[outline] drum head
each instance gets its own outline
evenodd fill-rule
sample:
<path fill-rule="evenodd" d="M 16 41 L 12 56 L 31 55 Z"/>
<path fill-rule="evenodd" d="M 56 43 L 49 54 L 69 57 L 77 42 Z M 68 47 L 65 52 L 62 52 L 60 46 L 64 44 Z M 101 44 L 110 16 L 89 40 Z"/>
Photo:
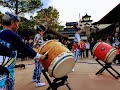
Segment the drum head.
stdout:
<path fill-rule="evenodd" d="M 64 55 L 63 53 L 56 58 L 55 57 L 55 61 L 54 59 L 50 66 L 48 70 L 49 75 L 55 77 L 56 78 L 60 78 L 65 76 L 69 74 L 67 73 L 70 73 L 72 70 L 74 66 L 76 61 L 75 60 L 73 54 L 72 56 L 72 52 L 71 54 L 69 53 L 64 52 Z"/>
<path fill-rule="evenodd" d="M 116 49 L 114 48 L 112 49 L 111 49 L 109 53 L 107 55 L 107 61 L 105 62 L 109 63 L 113 62 L 114 59 L 116 55 Z"/>

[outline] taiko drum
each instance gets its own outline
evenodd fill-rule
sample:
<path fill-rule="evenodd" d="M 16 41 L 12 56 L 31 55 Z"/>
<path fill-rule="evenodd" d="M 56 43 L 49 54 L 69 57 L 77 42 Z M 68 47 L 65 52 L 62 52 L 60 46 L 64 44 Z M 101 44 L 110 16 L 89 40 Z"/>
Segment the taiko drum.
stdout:
<path fill-rule="evenodd" d="M 94 56 L 95 56 L 99 59 L 107 63 L 109 63 L 113 62 L 114 57 L 115 59 L 116 53 L 116 49 L 114 48 L 110 45 L 104 42 L 98 42 L 98 44 L 97 42 L 93 48 L 93 52 Z"/>
<path fill-rule="evenodd" d="M 60 78 L 67 75 L 67 74 L 71 72 L 73 67 L 74 67 L 75 63 L 75 60 L 73 55 L 69 49 L 68 49 L 61 43 L 56 40 L 51 40 L 47 41 L 44 45 L 42 45 L 39 50 L 40 52 L 38 53 L 43 54 L 49 50 L 50 50 L 48 53 L 47 57 L 46 59 L 41 61 L 40 59 L 40 62 L 46 71 L 48 71 L 49 74 L 52 78 L 52 76 L 56 78 Z"/>

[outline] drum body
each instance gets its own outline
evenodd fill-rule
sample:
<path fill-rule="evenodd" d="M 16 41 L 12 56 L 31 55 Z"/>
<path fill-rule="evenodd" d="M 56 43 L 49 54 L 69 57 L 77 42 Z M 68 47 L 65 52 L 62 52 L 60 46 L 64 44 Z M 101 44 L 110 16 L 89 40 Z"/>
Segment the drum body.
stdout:
<path fill-rule="evenodd" d="M 107 63 L 109 63 L 113 62 L 114 57 L 115 59 L 116 53 L 116 49 L 114 48 L 110 45 L 106 43 L 102 42 L 100 42 L 96 43 L 96 44 L 93 48 L 93 54 L 99 59 Z"/>
<path fill-rule="evenodd" d="M 72 67 L 73 68 L 75 64 L 75 60 L 73 54 L 68 50 L 70 49 L 67 49 L 64 45 L 59 42 L 55 40 L 49 40 L 51 41 L 47 41 L 44 45 L 41 46 L 39 51 L 41 51 L 38 53 L 43 54 L 49 50 L 50 49 L 51 49 L 48 53 L 47 57 L 49 58 L 46 59 L 39 62 L 43 65 L 43 66 L 46 71 L 48 71 L 49 74 L 52 78 L 52 76 L 56 78 L 60 78 L 64 76 L 65 76 L 72 71 Z"/>

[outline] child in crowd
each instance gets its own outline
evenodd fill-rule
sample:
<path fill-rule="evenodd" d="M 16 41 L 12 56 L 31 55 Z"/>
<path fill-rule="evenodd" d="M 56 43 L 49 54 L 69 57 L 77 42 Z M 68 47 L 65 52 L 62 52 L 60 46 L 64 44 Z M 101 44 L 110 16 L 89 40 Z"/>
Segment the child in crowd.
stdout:
<path fill-rule="evenodd" d="M 72 47 L 72 51 L 74 54 L 75 60 L 78 61 L 79 59 L 79 47 L 77 43 L 75 42 L 74 41 Z"/>

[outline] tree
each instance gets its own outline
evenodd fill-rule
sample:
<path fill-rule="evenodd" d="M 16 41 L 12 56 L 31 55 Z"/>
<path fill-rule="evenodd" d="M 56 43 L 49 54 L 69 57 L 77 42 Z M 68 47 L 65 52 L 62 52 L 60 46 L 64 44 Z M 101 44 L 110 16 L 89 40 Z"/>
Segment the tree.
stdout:
<path fill-rule="evenodd" d="M 41 1 L 42 0 L 0 0 L 0 5 L 4 6 L 2 7 L 8 7 L 12 12 L 13 10 L 15 14 L 18 15 L 26 13 L 31 13 L 36 10 L 38 9 L 42 9 L 41 8 L 43 5 Z M 26 18 L 22 17 L 20 17 L 21 21 L 19 29 L 20 36 L 21 34 L 23 37 L 27 36 L 25 37 L 29 36 L 28 37 L 31 35 L 31 31 L 32 33 L 34 29 L 33 28 L 35 23 L 34 22 L 34 21 L 27 20 Z M 1 16 L 0 18 L 1 20 Z"/>
<path fill-rule="evenodd" d="M 59 20 L 59 12 L 56 10 L 58 9 L 56 9 L 51 6 L 47 7 L 49 8 L 42 9 L 39 11 L 38 11 L 36 16 L 35 17 L 31 17 L 31 19 L 35 21 L 35 24 L 36 26 L 41 24 L 46 25 L 47 29 L 46 33 L 46 37 L 49 38 L 51 37 L 47 37 L 47 36 L 51 36 L 52 38 L 52 35 L 49 33 L 55 34 L 53 36 L 56 35 L 58 39 L 58 37 L 68 38 L 68 37 L 64 35 L 59 32 L 58 31 L 64 28 L 63 27 L 62 25 L 61 27 L 58 18 Z"/>
<path fill-rule="evenodd" d="M 21 20 L 20 25 L 18 32 L 21 37 L 28 38 L 29 40 L 30 37 L 34 37 L 35 32 L 34 28 L 34 24 L 35 26 L 34 22 L 23 17 L 22 16 L 20 22 Z"/>
<path fill-rule="evenodd" d="M 17 15 L 21 13 L 31 12 L 37 9 L 40 9 L 41 8 L 43 4 L 42 4 L 41 0 L 0 0 L 0 5 L 4 6 L 2 7 L 7 7 L 12 10 L 15 11 L 16 16 Z"/>
<path fill-rule="evenodd" d="M 36 13 L 38 14 L 34 17 L 34 21 L 35 20 L 37 25 L 42 24 L 44 24 L 51 29 L 56 30 L 60 29 L 59 28 L 59 24 L 60 24 L 58 20 L 59 18 L 59 12 L 56 10 L 58 9 L 56 9 L 51 6 L 47 7 L 49 8 L 41 9 L 41 10 Z"/>

